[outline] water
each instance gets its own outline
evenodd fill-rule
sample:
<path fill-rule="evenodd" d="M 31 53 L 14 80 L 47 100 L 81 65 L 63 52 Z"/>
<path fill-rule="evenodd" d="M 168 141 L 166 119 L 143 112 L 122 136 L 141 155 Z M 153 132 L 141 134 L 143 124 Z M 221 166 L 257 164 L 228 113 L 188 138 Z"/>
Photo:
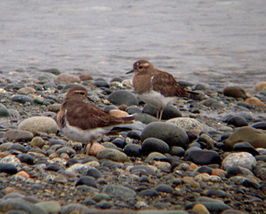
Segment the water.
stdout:
<path fill-rule="evenodd" d="M 0 0 L 0 70 L 5 73 L 17 69 L 27 69 L 33 67 L 40 69 L 49 68 L 57 68 L 63 72 L 73 73 L 82 72 L 89 73 L 95 77 L 111 78 L 115 76 L 125 76 L 125 72 L 131 69 L 133 63 L 140 58 L 148 59 L 158 68 L 172 73 L 180 79 L 196 83 L 207 83 L 216 87 L 235 84 L 251 87 L 258 81 L 266 80 L 266 0 L 182 0 L 178 1 L 168 0 L 118 0 L 114 1 L 106 0 L 45 0 Z"/>

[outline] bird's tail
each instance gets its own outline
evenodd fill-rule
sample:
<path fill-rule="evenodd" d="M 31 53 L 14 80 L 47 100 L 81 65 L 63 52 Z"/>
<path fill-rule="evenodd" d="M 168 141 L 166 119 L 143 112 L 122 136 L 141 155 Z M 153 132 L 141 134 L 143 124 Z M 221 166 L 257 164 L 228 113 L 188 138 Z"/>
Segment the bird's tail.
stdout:
<path fill-rule="evenodd" d="M 121 117 L 121 118 L 123 121 L 123 123 L 128 123 L 133 122 L 134 119 L 135 121 L 135 116 L 131 115 L 130 115 L 126 117 Z"/>

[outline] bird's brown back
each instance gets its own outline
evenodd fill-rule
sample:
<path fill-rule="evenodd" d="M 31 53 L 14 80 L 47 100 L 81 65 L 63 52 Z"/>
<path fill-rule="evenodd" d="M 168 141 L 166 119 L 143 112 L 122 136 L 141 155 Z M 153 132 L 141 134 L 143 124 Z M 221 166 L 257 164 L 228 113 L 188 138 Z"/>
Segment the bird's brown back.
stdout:
<path fill-rule="evenodd" d="M 164 95 L 165 96 L 169 97 L 172 96 L 187 97 L 188 95 L 187 91 L 181 86 L 178 83 L 172 75 L 166 72 L 162 71 L 156 69 L 153 74 L 152 80 L 153 90 L 157 91 Z"/>

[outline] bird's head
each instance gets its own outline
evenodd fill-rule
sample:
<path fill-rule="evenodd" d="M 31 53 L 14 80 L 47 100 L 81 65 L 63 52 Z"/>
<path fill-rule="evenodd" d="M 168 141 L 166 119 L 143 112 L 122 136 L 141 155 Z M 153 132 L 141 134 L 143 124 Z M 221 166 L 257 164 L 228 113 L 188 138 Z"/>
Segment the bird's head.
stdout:
<path fill-rule="evenodd" d="M 69 99 L 87 100 L 89 100 L 93 102 L 95 102 L 90 98 L 88 97 L 88 93 L 86 89 L 87 88 L 85 88 L 81 86 L 73 86 L 73 87 L 69 89 L 65 97 L 66 100 Z"/>
<path fill-rule="evenodd" d="M 153 65 L 149 62 L 146 60 L 139 60 L 133 64 L 133 69 L 131 71 L 127 72 L 127 74 L 135 72 L 133 73 L 142 73 L 149 72 L 151 68 L 152 69 L 153 69 Z"/>

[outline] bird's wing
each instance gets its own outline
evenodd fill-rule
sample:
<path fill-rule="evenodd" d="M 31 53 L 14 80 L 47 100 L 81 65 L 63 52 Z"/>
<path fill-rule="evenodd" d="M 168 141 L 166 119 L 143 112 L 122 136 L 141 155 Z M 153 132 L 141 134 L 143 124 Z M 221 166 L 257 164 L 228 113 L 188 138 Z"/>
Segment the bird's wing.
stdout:
<path fill-rule="evenodd" d="M 160 92 L 163 95 L 168 97 L 171 96 L 188 96 L 187 93 L 184 88 L 180 86 L 172 75 L 166 72 L 162 71 L 156 70 L 153 75 L 152 82 L 153 86 L 153 90 Z"/>
<path fill-rule="evenodd" d="M 121 123 L 124 121 L 120 118 L 117 118 L 112 116 L 107 112 L 93 105 L 81 102 L 80 103 L 76 103 L 68 106 L 67 109 L 66 115 L 69 122 L 71 126 L 77 126 L 84 130 L 89 129 L 100 127 L 102 127 Z"/>

